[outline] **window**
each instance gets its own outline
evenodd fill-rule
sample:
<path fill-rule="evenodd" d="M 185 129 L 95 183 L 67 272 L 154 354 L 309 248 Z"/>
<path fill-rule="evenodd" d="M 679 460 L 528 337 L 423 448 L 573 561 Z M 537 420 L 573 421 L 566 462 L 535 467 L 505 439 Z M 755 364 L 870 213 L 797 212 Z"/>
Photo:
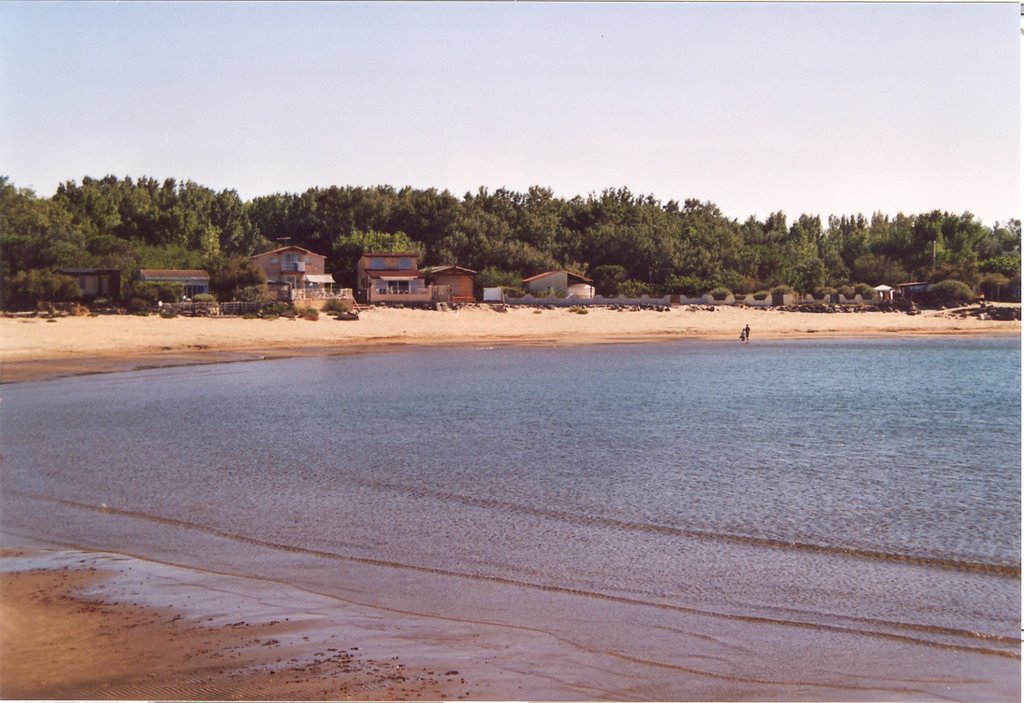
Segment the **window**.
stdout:
<path fill-rule="evenodd" d="M 385 260 L 382 258 L 376 257 L 371 259 L 370 268 L 373 269 L 381 270 L 385 268 Z"/>
<path fill-rule="evenodd" d="M 407 257 L 401 257 L 398 262 L 398 268 L 402 270 L 410 270 L 413 268 L 411 259 Z"/>

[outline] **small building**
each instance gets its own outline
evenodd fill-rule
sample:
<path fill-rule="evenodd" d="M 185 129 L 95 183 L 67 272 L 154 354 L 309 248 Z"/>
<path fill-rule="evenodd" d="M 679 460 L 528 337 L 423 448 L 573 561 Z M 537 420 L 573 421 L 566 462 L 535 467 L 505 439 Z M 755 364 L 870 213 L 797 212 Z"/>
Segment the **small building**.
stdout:
<path fill-rule="evenodd" d="M 326 257 L 296 245 L 291 245 L 272 250 L 252 257 L 253 262 L 264 271 L 269 283 L 281 283 L 289 285 L 290 299 L 319 298 L 330 296 L 333 292 L 334 278 L 325 272 Z"/>
<path fill-rule="evenodd" d="M 894 288 L 884 284 L 873 287 L 875 294 L 875 302 L 892 301 Z"/>
<path fill-rule="evenodd" d="M 138 281 L 145 283 L 180 283 L 183 287 L 184 295 L 189 298 L 199 294 L 208 294 L 210 278 L 209 273 L 203 270 L 150 269 L 141 269 L 138 275 Z"/>
<path fill-rule="evenodd" d="M 357 263 L 357 289 L 360 302 L 373 303 L 424 303 L 433 301 L 433 293 L 425 278 L 418 268 L 418 254 L 403 251 L 402 253 L 368 253 L 361 256 Z"/>
<path fill-rule="evenodd" d="M 895 288 L 895 294 L 907 300 L 913 300 L 918 296 L 927 292 L 930 288 L 930 284 L 926 282 L 909 282 L 898 284 Z"/>
<path fill-rule="evenodd" d="M 90 302 L 100 298 L 107 298 L 114 302 L 120 300 L 121 278 L 121 273 L 118 269 L 82 268 L 60 268 L 60 273 L 76 279 L 79 287 L 81 299 L 86 302 Z"/>
<path fill-rule="evenodd" d="M 594 288 L 592 279 L 564 270 L 541 273 L 523 280 L 523 286 L 529 293 L 542 293 L 547 291 L 564 293 L 568 296 L 583 299 L 592 299 L 594 295 Z"/>
<path fill-rule="evenodd" d="M 456 303 L 475 303 L 476 299 L 474 291 L 476 271 L 454 265 L 443 265 L 421 269 L 426 281 L 433 290 L 435 299 L 447 293 L 447 302 Z"/>

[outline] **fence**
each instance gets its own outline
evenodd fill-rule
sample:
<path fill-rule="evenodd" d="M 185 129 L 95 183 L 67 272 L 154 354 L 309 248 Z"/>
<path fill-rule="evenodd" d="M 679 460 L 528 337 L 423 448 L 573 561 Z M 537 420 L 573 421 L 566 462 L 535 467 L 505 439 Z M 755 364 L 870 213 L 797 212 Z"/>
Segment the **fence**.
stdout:
<path fill-rule="evenodd" d="M 261 308 L 261 303 L 257 302 L 224 302 L 219 304 L 221 314 L 226 315 L 242 315 L 251 313 L 254 314 L 259 312 Z"/>

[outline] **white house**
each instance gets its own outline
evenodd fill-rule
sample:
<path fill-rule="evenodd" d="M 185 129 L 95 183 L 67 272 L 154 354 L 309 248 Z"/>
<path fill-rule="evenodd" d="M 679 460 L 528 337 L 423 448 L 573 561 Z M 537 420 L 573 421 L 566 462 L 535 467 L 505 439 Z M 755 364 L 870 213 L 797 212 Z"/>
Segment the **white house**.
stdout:
<path fill-rule="evenodd" d="M 565 270 L 560 270 L 541 273 L 523 280 L 523 286 L 529 293 L 543 293 L 547 291 L 563 292 L 567 295 L 582 299 L 593 299 L 594 293 L 593 280 Z"/>

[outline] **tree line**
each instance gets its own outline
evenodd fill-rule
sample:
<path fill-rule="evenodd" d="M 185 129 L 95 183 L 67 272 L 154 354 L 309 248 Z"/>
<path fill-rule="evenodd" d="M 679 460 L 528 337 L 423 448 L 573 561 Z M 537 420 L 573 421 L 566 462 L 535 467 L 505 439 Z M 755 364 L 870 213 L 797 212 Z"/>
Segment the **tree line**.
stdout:
<path fill-rule="evenodd" d="M 341 286 L 355 287 L 355 261 L 366 251 L 415 251 L 424 265 L 456 264 L 478 271 L 478 284 L 517 286 L 523 277 L 561 267 L 592 278 L 599 294 L 700 294 L 719 287 L 746 294 L 783 285 L 802 293 L 836 292 L 862 284 L 957 280 L 992 297 L 1020 300 L 1020 220 L 986 226 L 970 213 L 854 214 L 827 219 L 805 213 L 791 219 L 781 210 L 764 218 L 730 219 L 711 202 L 694 199 L 664 201 L 620 187 L 566 199 L 536 185 L 523 192 L 482 188 L 458 198 L 447 190 L 356 186 L 311 188 L 302 193 L 278 193 L 242 200 L 234 189 L 217 191 L 192 181 L 107 176 L 62 182 L 52 197 L 40 197 L 0 176 L 0 284 L 7 303 L 28 278 L 49 275 L 64 267 L 120 269 L 126 282 L 141 268 L 200 268 L 211 272 L 219 297 L 237 296 L 239 279 L 252 283 L 251 255 L 290 243 L 327 256 L 327 270 Z"/>

